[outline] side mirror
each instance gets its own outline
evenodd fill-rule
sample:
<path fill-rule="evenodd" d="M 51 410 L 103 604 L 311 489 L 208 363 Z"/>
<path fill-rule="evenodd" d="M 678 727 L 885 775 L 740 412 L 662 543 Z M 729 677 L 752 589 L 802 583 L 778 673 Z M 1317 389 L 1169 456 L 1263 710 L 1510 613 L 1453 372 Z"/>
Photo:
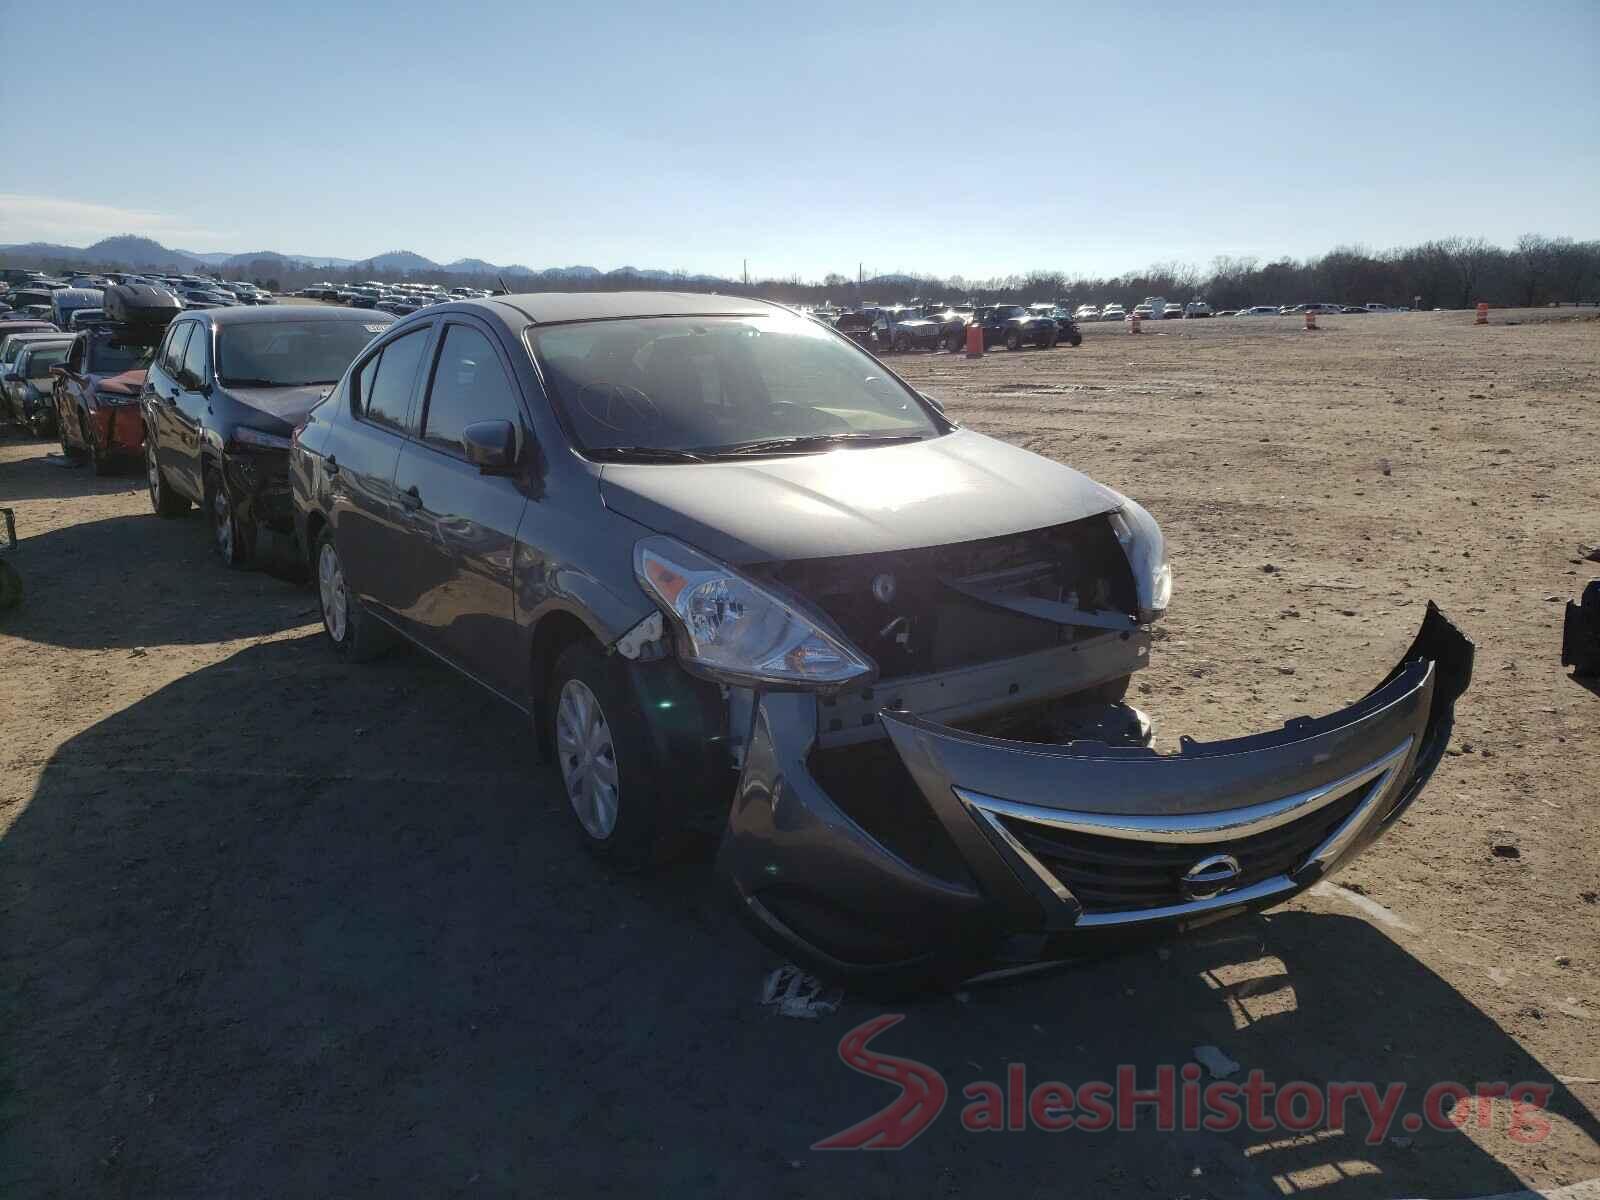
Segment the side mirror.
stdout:
<path fill-rule="evenodd" d="M 478 467 L 483 474 L 504 473 L 515 465 L 517 457 L 517 428 L 509 421 L 485 421 L 468 424 L 462 431 L 462 442 L 468 462 Z"/>
<path fill-rule="evenodd" d="M 918 391 L 918 394 L 921 398 L 942 414 L 946 411 L 942 402 L 935 397 L 925 392 Z"/>
<path fill-rule="evenodd" d="M 16 371 L 7 369 L 0 377 L 0 382 L 10 383 L 17 382 L 19 377 Z"/>

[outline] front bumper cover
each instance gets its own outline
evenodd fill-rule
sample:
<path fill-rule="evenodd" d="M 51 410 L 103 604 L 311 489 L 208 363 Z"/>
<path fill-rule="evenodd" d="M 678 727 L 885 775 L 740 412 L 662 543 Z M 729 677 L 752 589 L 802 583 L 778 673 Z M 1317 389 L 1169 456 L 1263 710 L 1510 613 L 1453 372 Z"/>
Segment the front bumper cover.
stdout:
<path fill-rule="evenodd" d="M 1271 733 L 1211 743 L 1183 739 L 1176 755 L 1080 741 L 1064 746 L 1001 740 L 940 725 L 904 711 L 882 711 L 878 717 L 949 853 L 925 859 L 892 850 L 823 789 L 809 768 L 819 725 L 813 696 L 776 692 L 759 697 L 742 774 L 718 860 L 761 934 L 813 969 L 846 976 L 898 975 L 908 969 L 1032 963 L 1083 953 L 1099 942 L 1148 931 L 1172 932 L 1282 902 L 1342 866 L 1390 826 L 1415 798 L 1440 761 L 1452 730 L 1454 705 L 1470 682 L 1474 646 L 1431 603 L 1417 639 L 1385 680 L 1355 704 L 1321 718 L 1298 718 Z"/>

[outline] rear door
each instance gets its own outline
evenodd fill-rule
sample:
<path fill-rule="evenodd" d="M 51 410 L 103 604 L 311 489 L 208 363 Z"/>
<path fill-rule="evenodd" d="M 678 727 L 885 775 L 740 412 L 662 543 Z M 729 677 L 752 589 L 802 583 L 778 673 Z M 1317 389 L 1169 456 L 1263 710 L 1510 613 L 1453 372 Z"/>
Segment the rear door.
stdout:
<path fill-rule="evenodd" d="M 173 415 L 179 395 L 178 375 L 181 370 L 188 342 L 195 327 L 195 321 L 181 321 L 173 324 L 156 358 L 147 373 L 145 388 L 150 431 L 155 435 L 157 461 L 165 478 L 176 489 L 182 490 L 176 475 L 178 463 L 175 447 L 178 434 L 178 425 Z"/>
<path fill-rule="evenodd" d="M 525 681 L 525 664 L 519 663 L 511 581 L 515 538 L 528 499 L 517 476 L 486 475 L 467 461 L 460 434 L 467 425 L 484 421 L 510 421 L 519 431 L 519 445 L 527 445 L 530 434 L 514 372 L 489 327 L 470 317 L 450 317 L 443 326 L 423 409 L 420 437 L 402 449 L 395 479 L 397 497 L 406 510 L 411 528 L 404 562 L 411 604 L 403 615 L 419 641 L 503 693 L 517 695 Z"/>
<path fill-rule="evenodd" d="M 195 322 L 176 375 L 177 396 L 167 410 L 173 432 L 169 448 L 172 464 L 168 474 L 179 490 L 198 502 L 204 499 L 201 444 L 205 420 L 210 405 L 211 329 L 205 321 Z"/>
<path fill-rule="evenodd" d="M 349 588 L 365 603 L 393 612 L 409 607 L 402 561 L 407 552 L 403 535 L 410 527 L 395 498 L 394 477 L 400 450 L 415 427 L 419 382 L 434 334 L 434 323 L 424 322 L 364 352 L 349 374 L 349 394 L 338 399 L 346 407 L 336 415 L 321 454 L 332 504 L 329 514 Z"/>

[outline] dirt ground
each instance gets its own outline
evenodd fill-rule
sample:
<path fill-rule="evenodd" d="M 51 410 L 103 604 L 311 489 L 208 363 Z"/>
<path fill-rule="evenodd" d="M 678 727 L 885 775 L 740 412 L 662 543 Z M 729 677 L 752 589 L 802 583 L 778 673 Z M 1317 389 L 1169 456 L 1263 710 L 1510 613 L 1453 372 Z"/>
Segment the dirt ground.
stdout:
<path fill-rule="evenodd" d="M 554 774 L 530 763 L 516 714 L 415 653 L 346 669 L 321 646 L 311 592 L 266 572 L 228 573 L 209 557 L 202 522 L 152 517 L 138 472 L 106 479 L 56 465 L 42 442 L 0 440 L 0 503 L 16 507 L 26 600 L 0 623 L 0 1191 L 9 1196 L 760 1194 L 1273 1197 L 1465 1197 L 1566 1186 L 1600 1176 L 1600 697 L 1558 667 L 1562 603 L 1600 572 L 1577 548 L 1600 543 L 1600 323 L 1510 312 L 1477 329 L 1470 313 L 1328 318 L 1314 334 L 1285 317 L 1086 328 L 1081 349 L 906 357 L 895 365 L 967 424 L 1066 462 L 1141 500 L 1165 526 L 1176 571 L 1175 603 L 1134 698 L 1153 715 L 1161 742 L 1259 731 L 1352 701 L 1384 676 L 1435 599 L 1479 647 L 1450 756 L 1405 820 L 1336 882 L 1279 910 L 1182 942 L 911 1004 L 874 1047 L 934 1066 L 950 1084 L 946 1110 L 900 1153 L 827 1153 L 809 1147 L 891 1101 L 894 1090 L 841 1064 L 838 1040 L 885 1007 L 855 996 L 818 1022 L 783 1020 L 756 1002 L 771 957 L 738 927 L 701 851 L 654 878 L 614 878 L 575 851 Z M 1486 1129 L 1400 1131 L 1370 1147 L 1358 1115 L 1343 1131 L 1162 1133 L 1148 1114 L 1134 1132 L 970 1134 L 961 1127 L 962 1087 L 1025 1063 L 1029 1079 L 1079 1082 L 1188 1063 L 1207 1044 L 1273 1080 L 1405 1082 L 1411 1112 L 1429 1083 L 1532 1082 L 1551 1087 L 1549 1137 L 1529 1145 L 1510 1137 L 1506 1103 L 1485 1107 Z"/>

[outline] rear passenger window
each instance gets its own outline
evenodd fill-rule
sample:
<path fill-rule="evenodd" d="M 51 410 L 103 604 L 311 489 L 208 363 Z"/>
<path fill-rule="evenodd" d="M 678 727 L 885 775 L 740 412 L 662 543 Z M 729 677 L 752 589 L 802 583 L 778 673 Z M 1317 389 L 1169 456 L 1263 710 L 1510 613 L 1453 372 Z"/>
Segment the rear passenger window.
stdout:
<path fill-rule="evenodd" d="M 177 326 L 170 337 L 162 358 L 162 369 L 170 376 L 176 379 L 182 366 L 187 341 L 194 326 L 195 322 L 184 322 Z"/>
<path fill-rule="evenodd" d="M 204 327 L 196 323 L 185 351 L 182 370 L 180 376 L 186 386 L 197 388 L 203 386 L 207 379 L 207 347 L 208 337 Z"/>
<path fill-rule="evenodd" d="M 454 323 L 448 327 L 430 389 L 423 432 L 424 440 L 431 446 L 464 457 L 461 433 L 465 426 L 481 421 L 504 420 L 520 425 L 520 411 L 514 391 L 489 340 L 477 330 Z"/>
<path fill-rule="evenodd" d="M 358 413 L 374 423 L 403 433 L 405 429 L 417 372 L 430 330 L 424 327 L 396 339 L 362 367 L 357 376 L 355 406 Z"/>

